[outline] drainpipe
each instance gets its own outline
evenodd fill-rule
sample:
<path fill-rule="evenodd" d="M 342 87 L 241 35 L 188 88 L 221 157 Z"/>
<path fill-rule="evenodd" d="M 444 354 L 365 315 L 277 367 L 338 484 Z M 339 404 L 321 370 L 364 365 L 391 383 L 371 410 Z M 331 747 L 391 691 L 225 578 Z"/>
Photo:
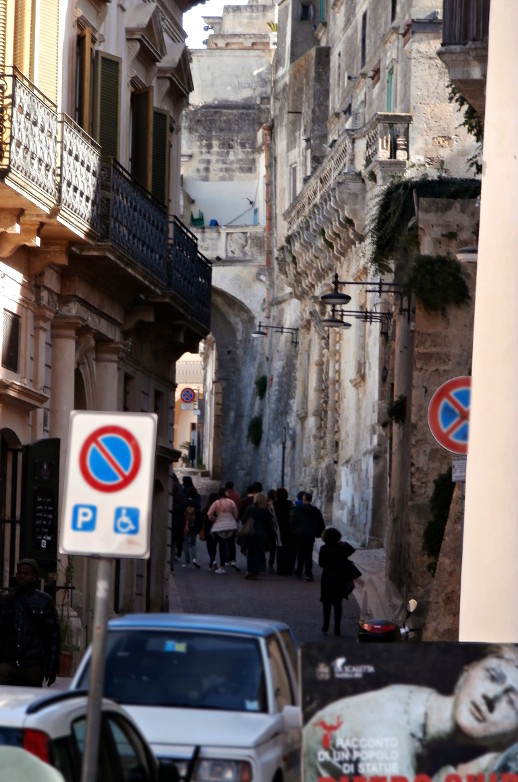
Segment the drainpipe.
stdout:
<path fill-rule="evenodd" d="M 265 222 L 266 244 L 266 274 L 267 280 L 265 298 L 265 318 L 270 319 L 270 293 L 271 257 L 272 253 L 271 246 L 272 237 L 271 214 L 270 174 L 270 151 L 272 127 L 270 123 L 263 125 L 263 135 L 265 155 Z"/>

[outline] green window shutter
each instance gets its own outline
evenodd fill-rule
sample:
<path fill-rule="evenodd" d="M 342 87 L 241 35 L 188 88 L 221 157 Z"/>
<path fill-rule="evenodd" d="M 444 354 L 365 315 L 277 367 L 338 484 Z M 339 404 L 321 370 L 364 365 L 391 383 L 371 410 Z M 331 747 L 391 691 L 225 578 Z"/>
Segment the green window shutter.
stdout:
<path fill-rule="evenodd" d="M 38 79 L 38 87 L 52 102 L 57 103 L 58 71 L 58 38 L 59 16 L 59 0 L 40 0 L 40 18 L 38 34 Z"/>
<path fill-rule="evenodd" d="M 151 163 L 153 124 L 153 87 L 132 92 L 132 141 L 131 164 L 131 173 L 146 189 L 151 190 Z"/>
<path fill-rule="evenodd" d="M 170 163 L 169 144 L 169 112 L 154 108 L 153 129 L 152 168 L 152 192 L 154 196 L 164 204 L 167 205 L 168 201 L 169 187 L 169 167 Z"/>
<path fill-rule="evenodd" d="M 94 115 L 94 137 L 102 147 L 102 155 L 119 159 L 120 114 L 121 59 L 99 51 L 96 53 Z"/>
<path fill-rule="evenodd" d="M 6 35 L 6 0 L 0 0 L 0 67 L 4 69 L 5 63 Z"/>

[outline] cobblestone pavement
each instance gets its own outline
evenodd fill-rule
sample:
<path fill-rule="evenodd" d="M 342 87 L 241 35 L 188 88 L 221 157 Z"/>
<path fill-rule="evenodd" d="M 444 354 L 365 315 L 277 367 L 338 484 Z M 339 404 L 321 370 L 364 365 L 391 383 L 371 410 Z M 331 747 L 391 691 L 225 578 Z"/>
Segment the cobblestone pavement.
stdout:
<path fill-rule="evenodd" d="M 320 601 L 320 568 L 315 561 L 313 570 L 314 582 L 309 582 L 290 576 L 262 573 L 258 581 L 245 581 L 246 559 L 238 552 L 237 564 L 241 569 L 240 574 L 228 566 L 224 575 L 216 574 L 208 570 L 208 558 L 205 542 L 197 542 L 197 558 L 202 568 L 198 570 L 192 565 L 183 567 L 181 562 L 175 562 L 170 587 L 170 612 L 204 613 L 279 619 L 289 624 L 298 642 L 322 642 L 327 636 L 321 633 L 322 617 L 322 607 Z M 356 638 L 363 578 L 385 571 L 384 549 L 367 550 L 358 550 L 352 558 L 364 575 L 357 583 L 355 593 L 343 602 L 343 614 L 341 626 L 342 636 L 349 641 Z M 218 486 L 218 482 L 197 475 L 195 471 L 178 469 L 177 474 L 181 481 L 182 474 L 191 474 L 194 484 L 204 497 Z M 317 559 L 318 541 L 315 547 L 314 560 Z"/>

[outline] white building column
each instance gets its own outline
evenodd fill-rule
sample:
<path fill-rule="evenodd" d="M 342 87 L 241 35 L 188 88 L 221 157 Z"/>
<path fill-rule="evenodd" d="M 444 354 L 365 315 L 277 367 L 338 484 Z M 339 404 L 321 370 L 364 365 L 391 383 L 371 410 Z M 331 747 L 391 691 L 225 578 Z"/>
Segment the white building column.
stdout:
<path fill-rule="evenodd" d="M 66 462 L 70 413 L 74 408 L 74 396 L 76 357 L 76 337 L 77 329 L 81 324 L 78 319 L 56 317 L 52 322 L 51 328 L 52 340 L 51 367 L 50 431 L 51 436 L 60 438 L 60 495 L 62 497 L 64 477 L 64 470 Z"/>
<path fill-rule="evenodd" d="M 100 411 L 118 411 L 118 373 L 119 359 L 125 347 L 120 342 L 96 342 L 96 409 Z"/>
<path fill-rule="evenodd" d="M 513 98 L 518 67 L 518 6 L 515 0 L 500 0 L 491 4 L 489 32 L 489 49 L 484 140 L 481 210 L 474 331 L 473 368 L 462 563 L 459 637 L 461 641 L 518 642 L 518 612 L 510 608 L 515 594 L 518 556 L 518 306 L 518 221 L 516 211 L 518 200 L 518 106 Z"/>

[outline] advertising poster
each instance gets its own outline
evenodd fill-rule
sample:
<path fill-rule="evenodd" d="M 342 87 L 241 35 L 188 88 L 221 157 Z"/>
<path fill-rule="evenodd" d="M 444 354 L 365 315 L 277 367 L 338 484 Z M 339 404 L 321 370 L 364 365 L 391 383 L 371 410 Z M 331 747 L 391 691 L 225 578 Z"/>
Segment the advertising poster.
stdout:
<path fill-rule="evenodd" d="M 301 656 L 303 724 L 303 782 L 486 782 L 518 782 L 518 644 L 440 643 L 356 643 L 330 639 L 324 644 L 302 645 Z"/>

